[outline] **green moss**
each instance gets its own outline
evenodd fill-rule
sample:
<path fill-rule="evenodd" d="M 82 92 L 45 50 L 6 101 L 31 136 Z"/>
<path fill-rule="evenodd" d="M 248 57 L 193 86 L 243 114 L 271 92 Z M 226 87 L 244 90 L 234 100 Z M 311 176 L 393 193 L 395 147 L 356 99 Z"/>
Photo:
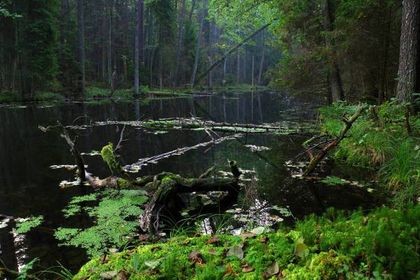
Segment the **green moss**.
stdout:
<path fill-rule="evenodd" d="M 280 275 L 287 279 L 365 279 L 369 278 L 380 279 L 388 278 L 399 279 L 413 279 L 420 276 L 418 269 L 420 262 L 419 252 L 420 244 L 420 230 L 418 222 L 420 218 L 420 204 L 404 210 L 395 210 L 387 208 L 380 208 L 366 216 L 359 210 L 348 217 L 340 212 L 330 211 L 322 217 L 311 216 L 298 224 L 293 232 L 286 229 L 253 237 L 222 235 L 216 237 L 204 236 L 192 238 L 184 236 L 178 236 L 163 243 L 140 246 L 133 250 L 126 251 L 109 256 L 109 260 L 104 263 L 98 258 L 87 263 L 73 279 L 101 279 L 101 274 L 111 271 L 123 271 L 132 279 L 247 279 L 276 278 Z M 228 253 L 231 247 L 244 254 Z"/>
<path fill-rule="evenodd" d="M 127 180 L 122 178 L 118 178 L 117 181 L 118 187 L 121 188 L 129 188 L 131 185 L 130 181 Z"/>
<path fill-rule="evenodd" d="M 102 158 L 108 166 L 110 170 L 113 175 L 119 174 L 122 170 L 122 168 L 114 153 L 113 145 L 114 144 L 110 143 L 109 144 L 103 147 L 101 151 L 101 156 Z"/>

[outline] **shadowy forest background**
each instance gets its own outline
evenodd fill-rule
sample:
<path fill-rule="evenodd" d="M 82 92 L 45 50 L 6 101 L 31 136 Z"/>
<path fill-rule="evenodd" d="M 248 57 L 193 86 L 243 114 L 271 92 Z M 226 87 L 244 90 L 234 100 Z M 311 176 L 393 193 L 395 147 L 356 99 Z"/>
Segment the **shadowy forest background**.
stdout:
<path fill-rule="evenodd" d="M 0 0 L 0 95 L 12 96 L 22 100 L 32 100 L 39 92 L 55 92 L 69 98 L 81 99 L 91 87 L 110 89 L 110 95 L 117 89 L 127 89 L 136 94 L 155 88 L 213 87 L 238 84 L 268 85 L 306 97 L 320 97 L 329 102 L 340 100 L 360 100 L 380 103 L 397 95 L 400 100 L 410 101 L 412 93 L 419 90 L 419 71 L 413 71 L 418 64 L 419 5 L 416 0 L 220 0 L 26 0 L 20 1 Z M 238 48 L 234 48 L 251 35 L 255 35 Z"/>

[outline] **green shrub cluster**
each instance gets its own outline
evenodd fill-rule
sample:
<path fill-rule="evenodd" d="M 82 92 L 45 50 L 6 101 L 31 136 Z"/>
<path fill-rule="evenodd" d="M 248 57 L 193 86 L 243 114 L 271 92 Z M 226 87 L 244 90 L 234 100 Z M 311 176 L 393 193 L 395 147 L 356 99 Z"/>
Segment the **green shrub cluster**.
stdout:
<path fill-rule="evenodd" d="M 420 205 L 403 210 L 395 210 L 388 208 L 380 208 L 365 216 L 360 210 L 347 217 L 343 212 L 329 211 L 322 217 L 312 216 L 298 223 L 295 229 L 291 231 L 285 229 L 272 233 L 267 233 L 256 236 L 251 234 L 243 234 L 239 236 L 222 235 L 210 237 L 206 236 L 191 238 L 179 236 L 171 239 L 165 243 L 146 245 L 109 256 L 107 260 L 100 258 L 94 259 L 83 267 L 73 279 L 100 279 L 106 276 L 123 277 L 122 279 L 273 279 L 281 278 L 288 279 L 419 279 L 420 273 L 418 269 L 420 262 Z"/>
<path fill-rule="evenodd" d="M 347 136 L 336 149 L 335 156 L 353 165 L 374 168 L 378 170 L 379 180 L 395 193 L 395 202 L 399 205 L 405 205 L 409 202 L 416 201 L 420 194 L 420 119 L 417 114 L 408 118 L 409 127 L 408 129 L 406 116 L 408 108 L 404 105 L 399 105 L 393 102 L 389 102 L 377 107 L 370 107 L 353 125 Z M 344 124 L 341 119 L 345 115 L 350 115 L 355 112 L 356 106 L 341 103 L 337 103 L 332 106 L 320 108 L 322 132 L 335 136 L 339 133 Z"/>

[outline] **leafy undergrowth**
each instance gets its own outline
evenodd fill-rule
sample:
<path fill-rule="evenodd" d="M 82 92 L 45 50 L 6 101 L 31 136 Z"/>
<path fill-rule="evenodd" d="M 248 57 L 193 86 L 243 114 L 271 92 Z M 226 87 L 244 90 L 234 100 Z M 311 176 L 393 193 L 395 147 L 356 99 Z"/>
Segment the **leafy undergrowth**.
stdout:
<path fill-rule="evenodd" d="M 394 204 L 400 206 L 417 200 L 420 196 L 420 151 L 420 116 L 412 115 L 407 120 L 406 115 L 408 108 L 404 105 L 400 105 L 390 102 L 377 107 L 371 107 L 356 121 L 346 137 L 340 144 L 336 150 L 335 156 L 353 165 L 377 169 L 379 179 L 390 191 L 394 192 Z M 358 107 L 337 102 L 334 106 L 321 108 L 321 121 L 324 132 L 334 136 L 338 135 L 343 126 L 342 115 L 352 115 Z"/>
<path fill-rule="evenodd" d="M 294 230 L 284 230 L 258 235 L 245 233 L 240 236 L 220 235 L 211 237 L 205 236 L 191 238 L 179 236 L 171 239 L 167 242 L 144 246 L 92 260 L 81 269 L 74 279 L 249 279 L 275 279 L 279 278 L 290 279 L 419 279 L 420 251 L 420 205 L 401 210 L 395 210 L 387 208 L 380 208 L 365 216 L 360 210 L 349 217 L 332 210 L 321 217 L 312 216 L 298 223 Z"/>
<path fill-rule="evenodd" d="M 95 223 L 91 226 L 83 229 L 72 227 L 61 227 L 56 230 L 55 237 L 59 240 L 61 245 L 73 246 L 86 249 L 88 255 L 93 256 L 101 254 L 111 248 L 119 248 L 124 246 L 132 239 L 138 225 L 136 218 L 143 212 L 140 206 L 144 204 L 147 199 L 143 191 L 137 190 L 110 190 L 99 193 L 94 193 L 87 195 L 74 197 L 70 203 L 63 211 L 66 218 L 77 217 L 84 213 L 93 219 Z M 97 205 L 93 206 L 88 204 L 99 202 Z"/>

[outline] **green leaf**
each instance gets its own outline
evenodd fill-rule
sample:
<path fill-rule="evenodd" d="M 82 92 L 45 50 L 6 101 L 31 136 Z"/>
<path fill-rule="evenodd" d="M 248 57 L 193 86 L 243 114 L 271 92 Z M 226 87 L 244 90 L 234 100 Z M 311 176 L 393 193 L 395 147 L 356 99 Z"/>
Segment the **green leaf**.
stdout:
<path fill-rule="evenodd" d="M 16 233 L 19 234 L 25 234 L 29 232 L 29 231 L 43 223 L 44 219 L 43 216 L 35 216 L 37 217 L 32 217 L 21 219 L 17 219 L 16 228 Z"/>

